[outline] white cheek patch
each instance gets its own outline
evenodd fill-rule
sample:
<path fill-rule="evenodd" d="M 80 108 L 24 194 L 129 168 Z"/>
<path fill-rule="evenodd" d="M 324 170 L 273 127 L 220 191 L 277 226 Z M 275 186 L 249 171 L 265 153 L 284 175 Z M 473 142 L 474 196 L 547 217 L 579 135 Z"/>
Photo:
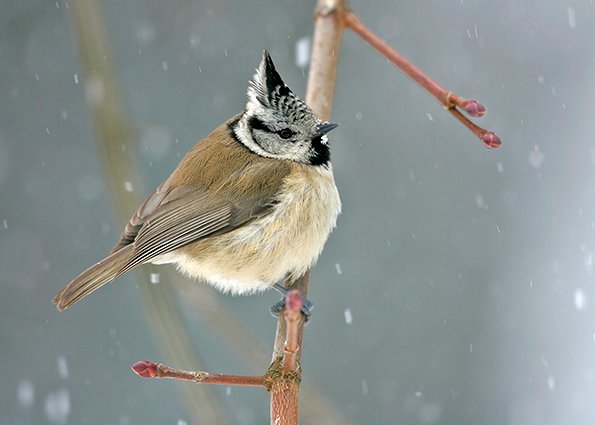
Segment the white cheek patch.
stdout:
<path fill-rule="evenodd" d="M 328 137 L 325 133 L 324 135 L 322 135 L 320 140 L 323 145 L 327 145 L 328 143 Z"/>

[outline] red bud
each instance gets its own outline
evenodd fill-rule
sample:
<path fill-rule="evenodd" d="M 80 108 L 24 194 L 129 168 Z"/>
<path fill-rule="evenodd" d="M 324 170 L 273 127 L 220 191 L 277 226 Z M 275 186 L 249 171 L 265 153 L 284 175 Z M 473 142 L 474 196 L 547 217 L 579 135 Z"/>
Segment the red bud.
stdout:
<path fill-rule="evenodd" d="M 484 144 L 487 148 L 497 148 L 501 145 L 501 141 L 499 137 L 494 133 L 490 131 L 488 131 L 481 135 L 480 139 Z"/>
<path fill-rule="evenodd" d="M 131 368 L 136 374 L 144 378 L 154 378 L 157 374 L 157 364 L 145 360 L 141 360 L 133 365 Z"/>
<path fill-rule="evenodd" d="M 481 104 L 474 99 L 467 101 L 464 107 L 465 111 L 471 116 L 476 117 L 480 117 L 486 114 L 486 108 Z"/>

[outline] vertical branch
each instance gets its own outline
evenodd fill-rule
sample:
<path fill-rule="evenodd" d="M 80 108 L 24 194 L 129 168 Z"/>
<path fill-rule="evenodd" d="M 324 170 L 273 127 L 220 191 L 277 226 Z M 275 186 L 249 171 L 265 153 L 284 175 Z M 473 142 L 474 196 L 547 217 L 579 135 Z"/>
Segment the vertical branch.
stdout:
<path fill-rule="evenodd" d="M 345 0 L 319 0 L 316 8 L 313 45 L 306 97 L 306 102 L 321 119 L 326 120 L 330 119 L 337 70 L 339 53 L 344 25 L 343 17 L 346 12 L 345 5 Z M 271 388 L 271 412 L 270 423 L 275 425 L 288 424 L 293 425 L 298 423 L 298 390 L 299 380 L 293 379 L 290 372 L 299 372 L 299 361 L 302 353 L 303 327 L 303 320 L 299 320 L 296 338 L 299 349 L 295 354 L 295 360 L 297 364 L 297 371 L 284 371 L 286 375 L 276 381 Z M 283 317 L 279 317 L 273 353 L 273 367 L 283 356 L 284 344 L 287 338 L 287 324 Z M 303 297 L 307 297 L 309 286 L 310 271 L 294 282 L 286 282 L 286 286 L 298 290 Z"/>
<path fill-rule="evenodd" d="M 315 16 L 313 47 L 306 96 L 306 102 L 321 119 L 330 120 L 341 43 L 344 26 L 343 20 L 346 12 L 345 0 L 319 0 Z"/>
<path fill-rule="evenodd" d="M 72 19 L 79 46 L 79 51 L 85 75 L 86 96 L 98 133 L 97 144 L 108 189 L 118 221 L 125 222 L 140 201 L 139 194 L 142 193 L 139 175 L 134 165 L 133 133 L 120 98 L 107 34 L 103 20 L 101 8 L 96 0 L 78 0 L 71 3 Z M 166 351 L 167 356 L 177 364 L 190 364 L 200 367 L 200 360 L 186 331 L 175 300 L 174 293 L 165 278 L 159 285 L 150 285 L 150 274 L 155 271 L 153 267 L 145 266 L 136 273 L 142 282 L 139 287 L 151 326 L 159 342 L 159 346 Z M 194 422 L 214 424 L 224 422 L 225 413 L 208 387 L 180 386 L 181 391 Z"/>

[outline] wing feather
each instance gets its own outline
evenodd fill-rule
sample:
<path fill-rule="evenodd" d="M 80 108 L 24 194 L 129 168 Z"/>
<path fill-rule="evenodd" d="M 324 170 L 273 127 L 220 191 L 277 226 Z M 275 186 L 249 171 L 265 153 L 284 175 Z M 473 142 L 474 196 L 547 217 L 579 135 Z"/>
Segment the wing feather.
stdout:
<path fill-rule="evenodd" d="M 155 224 L 150 220 L 143 227 L 138 234 L 134 242 L 134 254 L 119 272 L 118 276 L 141 264 L 161 255 L 172 251 L 200 239 L 221 231 L 229 227 L 232 210 L 231 205 L 224 205 L 192 217 L 185 215 L 174 214 L 166 220 L 161 220 Z"/>

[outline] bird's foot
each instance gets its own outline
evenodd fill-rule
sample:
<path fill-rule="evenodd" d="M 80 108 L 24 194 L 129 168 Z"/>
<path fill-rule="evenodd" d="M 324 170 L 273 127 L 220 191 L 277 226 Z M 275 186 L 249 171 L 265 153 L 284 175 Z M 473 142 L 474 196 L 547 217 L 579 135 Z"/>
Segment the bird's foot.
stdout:
<path fill-rule="evenodd" d="M 286 304 L 285 298 L 289 290 L 277 283 L 273 285 L 273 289 L 277 290 L 283 297 L 283 299 L 271 306 L 270 311 L 273 317 L 277 317 L 282 313 L 285 308 Z M 311 316 L 314 305 L 310 300 L 302 298 L 302 304 L 301 313 L 304 315 L 305 321 L 308 321 Z"/>

